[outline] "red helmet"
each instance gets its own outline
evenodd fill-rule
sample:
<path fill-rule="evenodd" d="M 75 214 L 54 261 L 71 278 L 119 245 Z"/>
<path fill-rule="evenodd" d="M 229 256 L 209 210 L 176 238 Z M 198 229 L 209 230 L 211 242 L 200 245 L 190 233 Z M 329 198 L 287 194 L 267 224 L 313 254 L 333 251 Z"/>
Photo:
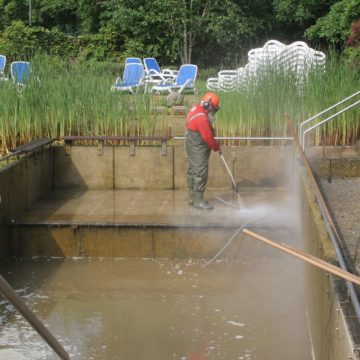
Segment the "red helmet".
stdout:
<path fill-rule="evenodd" d="M 211 106 L 214 110 L 218 110 L 220 106 L 220 102 L 219 98 L 216 94 L 212 92 L 207 92 L 203 97 L 201 102 L 203 106 L 205 109 L 209 109 Z"/>

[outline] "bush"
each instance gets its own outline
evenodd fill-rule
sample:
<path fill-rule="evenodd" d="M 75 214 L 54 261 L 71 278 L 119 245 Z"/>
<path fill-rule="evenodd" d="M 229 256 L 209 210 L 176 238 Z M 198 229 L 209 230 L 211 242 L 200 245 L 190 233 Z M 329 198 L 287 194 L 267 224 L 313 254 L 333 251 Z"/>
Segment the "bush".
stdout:
<path fill-rule="evenodd" d="M 20 21 L 14 21 L 11 25 L 6 27 L 0 40 L 0 53 L 6 55 L 10 61 L 17 59 L 27 60 L 34 56 L 35 53 L 44 52 L 53 55 L 65 57 L 74 57 L 77 52 L 77 45 L 75 37 L 68 36 L 56 30 L 49 30 L 42 27 L 29 27 Z"/>
<path fill-rule="evenodd" d="M 117 61 L 120 56 L 119 50 L 121 46 L 121 40 L 116 32 L 106 29 L 107 30 L 102 30 L 97 34 L 86 35 L 82 35 L 78 37 L 79 53 L 81 60 L 91 60 L 89 59 L 100 61 Z"/>
<path fill-rule="evenodd" d="M 352 24 L 351 31 L 346 43 L 348 47 L 345 49 L 344 54 L 348 64 L 349 64 L 351 68 L 359 72 L 360 74 L 360 19 Z"/>
<path fill-rule="evenodd" d="M 360 74 L 360 46 L 359 46 L 355 48 L 350 47 L 346 49 L 345 48 L 344 54 L 346 61 L 349 64 L 350 68 L 356 71 Z"/>

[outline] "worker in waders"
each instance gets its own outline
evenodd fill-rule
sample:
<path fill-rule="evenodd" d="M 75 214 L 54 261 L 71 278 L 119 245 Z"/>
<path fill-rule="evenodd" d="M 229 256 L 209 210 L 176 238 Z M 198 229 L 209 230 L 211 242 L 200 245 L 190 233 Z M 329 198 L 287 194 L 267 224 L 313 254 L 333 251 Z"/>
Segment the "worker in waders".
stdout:
<path fill-rule="evenodd" d="M 220 105 L 218 96 L 214 93 L 206 93 L 203 97 L 201 102 L 190 109 L 186 121 L 185 148 L 189 163 L 187 175 L 187 181 L 189 192 L 189 205 L 199 209 L 212 209 L 213 207 L 204 200 L 203 194 L 207 183 L 208 175 L 208 165 L 211 150 L 215 151 L 220 151 L 220 147 L 218 143 L 214 138 L 214 131 L 213 126 L 215 113 L 219 110 Z"/>

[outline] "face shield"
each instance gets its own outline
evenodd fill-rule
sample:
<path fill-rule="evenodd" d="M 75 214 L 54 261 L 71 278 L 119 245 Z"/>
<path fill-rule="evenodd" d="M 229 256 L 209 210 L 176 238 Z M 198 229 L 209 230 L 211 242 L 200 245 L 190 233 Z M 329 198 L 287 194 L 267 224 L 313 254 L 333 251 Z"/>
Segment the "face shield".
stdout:
<path fill-rule="evenodd" d="M 214 126 L 216 118 L 215 115 L 220 108 L 220 106 L 216 107 L 211 106 L 208 112 L 208 116 L 210 123 L 211 121 L 212 126 Z"/>

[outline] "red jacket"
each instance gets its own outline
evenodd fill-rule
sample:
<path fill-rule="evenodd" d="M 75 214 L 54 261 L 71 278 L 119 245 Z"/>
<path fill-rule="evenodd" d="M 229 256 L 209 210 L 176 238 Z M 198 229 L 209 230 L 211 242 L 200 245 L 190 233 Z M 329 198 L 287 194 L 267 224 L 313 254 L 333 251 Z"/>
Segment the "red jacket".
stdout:
<path fill-rule="evenodd" d="M 194 131 L 198 131 L 203 139 L 211 149 L 215 151 L 219 150 L 219 145 L 214 138 L 214 132 L 210 122 L 206 110 L 199 104 L 190 109 L 186 121 L 186 128 Z"/>

